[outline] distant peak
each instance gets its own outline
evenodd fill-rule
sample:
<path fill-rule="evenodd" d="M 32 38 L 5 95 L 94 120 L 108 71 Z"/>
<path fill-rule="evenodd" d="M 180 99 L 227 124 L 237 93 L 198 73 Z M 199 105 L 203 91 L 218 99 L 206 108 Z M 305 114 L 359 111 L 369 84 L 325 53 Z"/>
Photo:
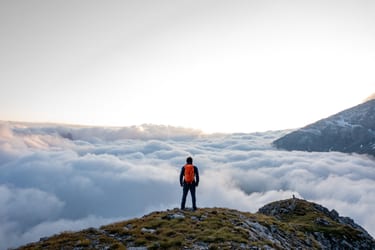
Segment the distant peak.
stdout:
<path fill-rule="evenodd" d="M 373 94 L 366 98 L 364 101 L 365 102 L 372 100 L 375 100 L 375 93 L 373 93 Z"/>
<path fill-rule="evenodd" d="M 352 153 L 365 154 L 375 156 L 375 98 L 366 102 L 342 111 L 327 118 L 323 119 L 287 134 L 276 140 L 273 143 L 276 147 L 288 150 L 292 150 L 324 152 L 337 151 L 345 153 Z"/>

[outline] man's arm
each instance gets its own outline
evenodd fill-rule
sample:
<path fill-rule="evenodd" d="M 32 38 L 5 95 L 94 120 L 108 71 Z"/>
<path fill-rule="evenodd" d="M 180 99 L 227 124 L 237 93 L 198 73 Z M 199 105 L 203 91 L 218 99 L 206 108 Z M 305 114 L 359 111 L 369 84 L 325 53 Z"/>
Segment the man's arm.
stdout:
<path fill-rule="evenodd" d="M 196 186 L 198 186 L 199 182 L 199 172 L 197 167 L 195 166 L 194 165 L 194 169 L 196 180 Z"/>
<path fill-rule="evenodd" d="M 184 172 L 184 168 L 183 166 L 180 173 L 179 182 L 180 180 L 180 185 L 183 186 L 183 180 Z"/>

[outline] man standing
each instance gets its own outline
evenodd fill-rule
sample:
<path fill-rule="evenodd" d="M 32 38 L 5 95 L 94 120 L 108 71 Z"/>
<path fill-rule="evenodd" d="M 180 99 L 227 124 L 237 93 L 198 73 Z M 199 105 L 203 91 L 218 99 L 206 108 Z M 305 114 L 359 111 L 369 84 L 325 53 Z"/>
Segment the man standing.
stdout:
<path fill-rule="evenodd" d="M 186 164 L 182 167 L 179 180 L 180 180 L 180 184 L 183 188 L 183 192 L 181 204 L 181 210 L 185 209 L 185 204 L 187 195 L 190 190 L 192 200 L 193 210 L 197 210 L 196 203 L 196 197 L 195 192 L 197 187 L 199 183 L 199 174 L 198 169 L 197 167 L 193 165 L 193 161 L 192 157 L 188 157 L 186 160 Z"/>

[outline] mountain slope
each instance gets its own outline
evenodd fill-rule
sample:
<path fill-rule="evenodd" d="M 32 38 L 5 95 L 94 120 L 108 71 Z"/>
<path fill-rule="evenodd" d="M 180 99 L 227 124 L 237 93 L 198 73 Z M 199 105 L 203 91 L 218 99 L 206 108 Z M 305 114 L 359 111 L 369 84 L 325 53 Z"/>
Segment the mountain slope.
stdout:
<path fill-rule="evenodd" d="M 371 100 L 364 103 L 338 113 L 325 119 L 316 122 L 298 130 L 292 132 L 274 141 L 273 144 L 278 148 L 289 150 L 314 151 L 324 152 L 333 151 L 338 151 L 348 153 L 352 153 L 367 154 L 375 156 L 375 100 Z"/>
<path fill-rule="evenodd" d="M 274 202 L 263 207 L 255 214 L 222 208 L 206 208 L 195 211 L 182 211 L 177 209 L 158 212 L 154 212 L 141 218 L 125 221 L 104 226 L 99 229 L 92 228 L 78 232 L 67 232 L 47 238 L 42 239 L 38 242 L 17 248 L 21 250 L 40 249 L 158 249 L 288 249 L 292 248 L 313 249 L 375 249 L 375 241 L 365 230 L 356 224 L 349 218 L 341 217 L 334 210 L 330 211 L 320 205 L 294 198 L 286 200 Z"/>

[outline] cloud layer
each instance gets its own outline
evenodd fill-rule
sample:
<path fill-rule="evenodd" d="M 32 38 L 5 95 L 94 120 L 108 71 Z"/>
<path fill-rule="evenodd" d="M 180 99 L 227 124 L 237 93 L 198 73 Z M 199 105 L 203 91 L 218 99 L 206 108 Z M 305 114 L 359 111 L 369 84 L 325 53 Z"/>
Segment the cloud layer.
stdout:
<path fill-rule="evenodd" d="M 147 125 L 121 128 L 79 127 L 56 125 L 44 125 L 1 122 L 0 127 L 0 235 L 1 249 L 15 246 L 66 230 L 76 230 L 93 226 L 95 227 L 115 221 L 142 215 L 150 211 L 179 207 L 181 192 L 178 181 L 179 172 L 187 156 L 192 155 L 200 170 L 201 180 L 197 195 L 198 206 L 203 207 L 219 206 L 254 212 L 266 203 L 295 195 L 321 204 L 331 209 L 335 209 L 342 215 L 351 217 L 371 234 L 375 236 L 375 182 L 374 159 L 361 155 L 351 155 L 332 152 L 326 153 L 289 152 L 276 150 L 269 143 L 287 131 L 244 134 L 222 134 L 206 135 L 196 130 L 163 126 Z M 192 201 L 188 197 L 187 206 Z"/>

